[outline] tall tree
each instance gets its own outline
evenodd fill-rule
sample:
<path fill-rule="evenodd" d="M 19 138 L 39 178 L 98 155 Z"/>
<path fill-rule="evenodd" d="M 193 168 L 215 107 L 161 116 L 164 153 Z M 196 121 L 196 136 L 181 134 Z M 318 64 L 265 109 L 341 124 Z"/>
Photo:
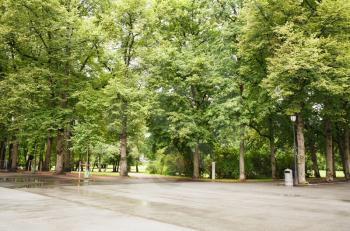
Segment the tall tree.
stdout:
<path fill-rule="evenodd" d="M 210 1 L 159 1 L 156 10 L 157 19 L 156 26 L 161 29 L 156 33 L 156 43 L 157 47 L 150 58 L 150 62 L 154 65 L 151 69 L 152 73 L 149 83 L 155 94 L 158 104 L 159 110 L 164 116 L 168 131 L 171 139 L 173 143 L 182 143 L 191 151 L 192 175 L 195 179 L 200 177 L 201 159 L 200 161 L 201 153 L 200 145 L 210 143 L 211 137 L 209 124 L 212 119 L 213 102 L 215 102 L 216 95 L 222 88 L 224 84 L 224 79 L 218 75 L 218 57 L 213 46 L 217 45 L 222 46 L 217 37 L 220 31 L 217 27 L 218 23 L 211 9 L 211 5 Z"/>
<path fill-rule="evenodd" d="M 145 54 L 144 49 L 147 43 L 147 33 L 150 26 L 151 10 L 147 2 L 142 0 L 134 0 L 130 1 L 115 1 L 110 15 L 105 18 L 105 26 L 108 36 L 110 42 L 113 65 L 110 69 L 112 77 L 105 89 L 105 97 L 107 105 L 108 116 L 111 120 L 111 125 L 119 132 L 120 152 L 120 162 L 119 166 L 121 176 L 128 176 L 128 171 L 127 160 L 128 136 L 138 132 L 144 123 L 144 119 L 147 113 L 147 100 L 144 81 L 144 69 L 142 66 L 142 58 Z"/>

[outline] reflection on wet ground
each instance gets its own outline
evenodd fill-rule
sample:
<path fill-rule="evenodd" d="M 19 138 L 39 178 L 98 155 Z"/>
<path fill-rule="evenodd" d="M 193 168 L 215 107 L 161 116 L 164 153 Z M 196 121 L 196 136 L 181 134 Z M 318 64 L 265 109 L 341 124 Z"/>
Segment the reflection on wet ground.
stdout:
<path fill-rule="evenodd" d="M 23 175 L 18 175 L 16 176 L 0 176 L 0 185 L 1 187 L 12 188 L 40 188 L 45 187 L 66 186 L 72 186 L 85 185 L 93 183 L 94 182 L 88 179 L 63 179 L 54 177 L 46 176 L 39 176 L 31 175 L 33 176 L 28 175 L 22 176 Z"/>
<path fill-rule="evenodd" d="M 103 229 L 117 227 L 121 230 L 228 230 L 282 230 L 294 230 L 298 229 L 319 231 L 326 230 L 347 231 L 350 226 L 350 206 L 349 199 L 350 183 L 344 183 L 298 187 L 284 187 L 275 182 L 255 183 L 226 183 L 196 182 L 185 180 L 171 180 L 161 177 L 147 178 L 123 178 L 117 177 L 93 178 L 88 181 L 80 180 L 75 176 L 40 175 L 0 173 L 0 220 L 15 219 L 17 224 L 13 226 L 9 223 L 0 223 L 0 230 L 41 230 L 43 221 L 47 227 L 58 227 L 62 230 Z"/>
<path fill-rule="evenodd" d="M 66 186 L 76 186 L 99 185 L 128 184 L 134 184 L 157 183 L 182 182 L 190 181 L 186 179 L 167 179 L 162 177 L 142 178 L 131 178 L 109 177 L 95 177 L 87 178 L 81 177 L 80 179 L 76 176 L 72 177 L 68 177 L 63 175 L 54 175 L 26 174 L 22 174 L 0 173 L 0 187 L 11 188 L 13 189 L 18 188 L 46 188 Z"/>

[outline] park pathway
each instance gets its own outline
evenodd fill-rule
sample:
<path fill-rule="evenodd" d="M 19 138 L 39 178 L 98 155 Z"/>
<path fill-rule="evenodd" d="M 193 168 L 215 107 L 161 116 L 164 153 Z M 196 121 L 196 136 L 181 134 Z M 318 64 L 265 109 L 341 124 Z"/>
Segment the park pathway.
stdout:
<path fill-rule="evenodd" d="M 42 226 L 47 230 L 84 230 L 88 229 L 139 230 L 238 230 L 287 230 L 348 231 L 350 226 L 350 183 L 344 183 L 288 188 L 276 183 L 220 183 L 183 181 L 177 182 L 156 178 L 152 179 L 132 179 L 117 181 L 88 182 L 77 184 L 77 181 L 59 181 L 52 184 L 46 184 L 39 180 L 30 185 L 24 186 L 22 181 L 18 180 L 20 187 L 16 187 L 16 183 L 10 181 L 0 182 L 0 202 L 1 206 L 0 221 L 0 230 L 42 230 Z"/>

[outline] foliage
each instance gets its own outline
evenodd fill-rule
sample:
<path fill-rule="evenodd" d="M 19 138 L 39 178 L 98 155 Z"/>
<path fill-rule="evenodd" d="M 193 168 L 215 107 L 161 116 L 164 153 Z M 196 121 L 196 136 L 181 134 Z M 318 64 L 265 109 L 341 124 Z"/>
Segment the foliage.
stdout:
<path fill-rule="evenodd" d="M 152 174 L 175 175 L 184 175 L 185 173 L 185 162 L 182 155 L 180 153 L 168 154 L 169 155 L 164 154 L 164 150 L 159 150 L 156 154 L 156 159 L 147 164 L 147 171 Z"/>
<path fill-rule="evenodd" d="M 315 162 L 310 156 L 314 154 L 321 170 L 326 168 L 325 144 L 330 142 L 324 131 L 326 122 L 330 123 L 335 169 L 346 168 L 346 135 L 350 128 L 350 3 L 346 0 L 299 1 L 251 0 L 203 1 L 183 0 L 96 0 L 76 1 L 2 0 L 0 4 L 0 150 L 6 147 L 7 153 L 0 153 L 0 161 L 10 159 L 8 153 L 19 150 L 18 165 L 23 167 L 29 156 L 35 154 L 38 162 L 49 158 L 52 166 L 62 161 L 66 172 L 73 163 L 84 161 L 112 164 L 115 171 L 123 161 L 133 165 L 140 164 L 144 157 L 149 161 L 148 172 L 175 175 L 189 175 L 195 171 L 196 149 L 199 153 L 201 176 L 211 176 L 211 162 L 216 161 L 217 178 L 239 177 L 239 144 L 244 141 L 246 174 L 250 178 L 265 178 L 275 174 L 282 178 L 284 168 L 294 168 L 292 123 L 288 117 L 293 114 L 302 115 L 305 141 L 307 174 L 310 174 Z M 316 154 L 311 152 L 312 147 L 316 147 Z M 50 157 L 50 151 L 58 156 Z"/>

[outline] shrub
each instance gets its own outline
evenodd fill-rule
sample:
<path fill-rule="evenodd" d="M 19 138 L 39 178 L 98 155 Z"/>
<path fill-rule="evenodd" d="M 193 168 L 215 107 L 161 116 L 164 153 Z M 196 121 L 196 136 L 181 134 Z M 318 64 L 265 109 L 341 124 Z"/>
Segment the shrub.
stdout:
<path fill-rule="evenodd" d="M 165 155 L 164 150 L 159 150 L 156 155 L 158 157 L 154 160 L 149 162 L 147 167 L 146 169 L 149 173 L 153 174 L 172 175 L 183 175 L 185 171 L 185 163 L 184 158 L 181 154 L 177 153 L 166 154 Z"/>

